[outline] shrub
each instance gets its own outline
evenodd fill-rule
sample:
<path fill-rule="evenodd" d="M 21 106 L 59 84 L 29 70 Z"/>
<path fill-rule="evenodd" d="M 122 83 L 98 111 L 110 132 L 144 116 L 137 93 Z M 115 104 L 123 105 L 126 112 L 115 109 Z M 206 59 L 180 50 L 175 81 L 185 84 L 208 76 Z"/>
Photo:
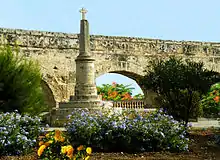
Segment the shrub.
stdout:
<path fill-rule="evenodd" d="M 44 160 L 48 160 L 63 159 L 61 160 L 74 159 L 85 158 L 86 160 L 90 158 L 92 150 L 90 147 L 86 147 L 82 145 L 78 146 L 75 151 L 72 145 L 69 145 L 69 143 L 62 132 L 58 130 L 56 130 L 51 132 L 50 132 L 45 135 L 40 137 L 38 152 L 38 155 L 40 159 Z"/>
<path fill-rule="evenodd" d="M 189 95 L 187 90 L 180 90 L 178 94 L 171 92 L 169 93 L 173 100 L 175 99 L 175 102 L 173 102 L 177 105 L 170 106 L 170 100 L 168 95 L 168 97 L 163 95 L 158 96 L 156 99 L 157 104 L 164 108 L 166 108 L 168 113 L 172 115 L 175 119 L 180 120 L 186 120 L 187 116 L 187 112 L 186 108 L 188 101 L 188 100 L 191 96 L 192 99 L 191 106 L 189 109 L 189 111 L 190 113 L 188 118 L 195 119 L 203 114 L 203 112 L 202 108 L 200 104 L 200 94 L 197 92 L 195 91 L 190 94 Z M 171 107 L 166 107 L 169 106 Z"/>
<path fill-rule="evenodd" d="M 114 101 L 121 100 L 130 100 L 132 99 L 131 94 L 132 96 L 132 90 L 135 88 L 129 88 L 130 85 L 126 85 L 126 86 L 122 84 L 118 84 L 114 82 L 113 81 L 112 85 L 108 84 L 103 84 L 102 86 L 98 86 L 97 89 L 98 95 L 101 95 L 102 96 L 102 100 L 110 100 Z"/>
<path fill-rule="evenodd" d="M 44 104 L 43 96 L 43 92 L 41 86 L 41 81 L 42 79 L 39 66 L 34 62 L 23 57 L 19 53 L 19 49 L 16 44 L 13 48 L 7 43 L 0 46 L 0 103 L 0 111 L 5 112 L 12 112 L 17 109 L 20 114 L 25 112 L 30 114 L 35 115 L 43 111 L 46 111 L 47 109 Z"/>
<path fill-rule="evenodd" d="M 216 144 L 220 146 L 220 133 L 218 133 L 215 137 Z"/>
<path fill-rule="evenodd" d="M 152 90 L 159 95 L 160 101 L 161 99 L 159 106 L 167 109 L 168 113 L 174 116 L 175 119 L 180 120 L 184 120 L 186 125 L 188 123 L 189 119 L 193 117 L 194 115 L 195 111 L 200 111 L 199 104 L 202 94 L 206 93 L 211 85 L 216 82 L 220 81 L 220 78 L 216 72 L 208 70 L 204 68 L 204 64 L 201 62 L 196 62 L 188 60 L 185 61 L 171 56 L 168 60 L 163 60 L 159 59 L 151 61 L 148 70 L 146 74 L 141 81 L 141 83 L 146 90 Z M 195 115 L 200 115 L 197 112 Z M 177 108 L 181 107 L 181 109 Z"/>
<path fill-rule="evenodd" d="M 5 155 L 23 155 L 29 153 L 33 151 L 32 149 L 36 146 L 36 141 L 38 137 L 43 130 L 41 129 L 44 129 L 40 127 L 40 119 L 36 117 L 30 117 L 26 115 L 21 115 L 15 112 L 11 112 L 13 113 L 1 113 L 0 116 L 0 155 L 4 156 Z"/>
<path fill-rule="evenodd" d="M 145 151 L 158 151 L 162 150 L 177 151 L 187 151 L 189 139 L 186 137 L 187 129 L 183 124 L 173 119 L 173 117 L 166 114 L 161 110 L 151 113 L 149 113 L 146 111 L 139 112 L 134 110 L 124 110 L 120 113 L 121 112 L 108 112 L 96 111 L 92 112 L 87 110 L 75 110 L 69 117 L 70 122 L 65 125 L 71 142 L 75 144 L 84 144 L 88 145 L 97 150 L 112 151 L 124 151 L 128 152 Z"/>
<path fill-rule="evenodd" d="M 217 84 L 212 85 L 209 91 L 206 95 L 204 95 L 202 100 L 201 103 L 202 108 L 203 106 L 204 117 L 220 117 L 220 83 L 215 83 Z"/>
<path fill-rule="evenodd" d="M 138 95 L 133 96 L 133 99 L 137 99 L 141 100 L 144 99 L 144 95 L 140 94 L 136 94 Z"/>

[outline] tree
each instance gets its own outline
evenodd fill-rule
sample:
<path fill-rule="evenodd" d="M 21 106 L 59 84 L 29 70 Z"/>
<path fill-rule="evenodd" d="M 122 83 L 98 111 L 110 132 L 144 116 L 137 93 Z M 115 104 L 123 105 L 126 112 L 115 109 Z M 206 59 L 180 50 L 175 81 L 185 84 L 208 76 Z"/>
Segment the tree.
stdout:
<path fill-rule="evenodd" d="M 201 62 L 195 62 L 188 60 L 184 60 L 180 58 L 170 57 L 167 61 L 157 59 L 150 62 L 149 69 L 146 74 L 141 81 L 142 84 L 146 90 L 152 90 L 158 94 L 157 102 L 160 107 L 166 109 L 169 114 L 173 115 L 174 118 L 178 120 L 184 120 L 186 125 L 190 118 L 196 117 L 201 114 L 200 101 L 202 94 L 206 93 L 211 85 L 216 82 L 220 81 L 220 79 L 216 72 L 204 69 L 204 64 Z"/>
<path fill-rule="evenodd" d="M 102 99 L 105 100 L 110 100 L 114 101 L 121 100 L 130 100 L 132 99 L 131 94 L 132 96 L 132 90 L 135 88 L 128 87 L 131 85 L 116 84 L 118 83 L 113 82 L 112 85 L 108 84 L 103 84 L 102 86 L 98 86 L 97 89 L 98 95 L 102 95 Z"/>
<path fill-rule="evenodd" d="M 17 110 L 21 113 L 37 114 L 48 109 L 44 104 L 43 93 L 41 86 L 41 81 L 42 79 L 39 66 L 34 62 L 23 57 L 19 53 L 19 49 L 15 43 L 14 47 L 10 46 L 8 43 L 1 45 L 0 50 L 0 105 L 0 112 L 9 112 Z"/>
<path fill-rule="evenodd" d="M 201 103 L 202 106 L 204 111 L 204 116 L 207 117 L 219 117 L 220 115 L 220 83 L 215 83 L 217 84 L 212 85 L 209 91 L 206 95 L 204 95 L 202 100 Z"/>
<path fill-rule="evenodd" d="M 133 99 L 141 100 L 144 99 L 144 95 L 139 93 L 140 94 L 138 94 L 134 96 L 133 95 Z"/>

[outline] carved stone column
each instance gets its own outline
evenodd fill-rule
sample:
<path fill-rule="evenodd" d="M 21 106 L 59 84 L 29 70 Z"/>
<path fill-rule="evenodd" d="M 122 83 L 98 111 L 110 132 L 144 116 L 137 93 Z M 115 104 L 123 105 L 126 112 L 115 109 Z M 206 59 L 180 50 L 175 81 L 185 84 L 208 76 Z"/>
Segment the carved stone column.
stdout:
<path fill-rule="evenodd" d="M 72 99 L 70 100 L 87 101 L 91 101 L 96 100 L 98 99 L 95 81 L 95 66 L 94 64 L 95 60 L 93 56 L 91 55 L 90 48 L 89 43 L 90 45 L 89 26 L 88 21 L 83 19 L 82 21 L 81 19 L 80 39 L 80 52 L 78 56 L 75 61 L 76 61 L 76 77 L 75 96 L 70 98 Z"/>
<path fill-rule="evenodd" d="M 75 60 L 76 64 L 76 79 L 75 92 L 74 96 L 70 96 L 70 101 L 68 102 L 63 102 L 59 103 L 59 108 L 60 110 L 64 109 L 68 110 L 67 113 L 71 112 L 72 109 L 77 108 L 89 108 L 91 109 L 99 107 L 100 101 L 98 97 L 97 92 L 95 81 L 95 63 L 94 65 L 95 60 L 94 56 L 91 54 L 90 47 L 89 25 L 88 21 L 85 18 L 85 16 L 86 10 L 82 9 L 81 11 L 82 15 L 82 19 L 80 22 L 80 33 L 79 44 L 80 42 L 79 49 L 79 54 Z"/>

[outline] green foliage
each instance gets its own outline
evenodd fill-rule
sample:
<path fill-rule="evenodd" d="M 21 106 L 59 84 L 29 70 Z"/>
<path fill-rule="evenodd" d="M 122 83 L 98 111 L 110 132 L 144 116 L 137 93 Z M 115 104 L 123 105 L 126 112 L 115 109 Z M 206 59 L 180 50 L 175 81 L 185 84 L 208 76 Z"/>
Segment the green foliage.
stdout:
<path fill-rule="evenodd" d="M 131 94 L 132 96 L 132 90 L 135 88 L 130 88 L 129 86 L 131 85 L 116 84 L 118 83 L 113 82 L 112 85 L 108 84 L 103 84 L 102 86 L 98 86 L 97 89 L 98 95 L 101 95 L 103 100 L 110 100 L 114 101 L 121 100 L 128 100 L 132 99 Z"/>
<path fill-rule="evenodd" d="M 189 111 L 190 114 L 188 118 L 195 119 L 203 114 L 203 112 L 202 108 L 200 104 L 200 94 L 197 92 L 195 91 L 191 93 L 193 94 L 189 94 L 187 90 L 181 90 L 178 92 L 170 92 L 168 96 L 161 95 L 156 98 L 156 104 L 164 108 L 168 111 L 168 113 L 172 114 L 173 117 L 178 120 L 185 120 Z M 188 101 L 191 97 L 192 99 L 191 105 L 190 107 L 186 109 L 187 105 L 188 105 Z M 176 105 L 170 106 L 172 103 Z"/>
<path fill-rule="evenodd" d="M 144 99 L 144 95 L 140 94 L 138 94 L 134 96 L 133 95 L 133 99 L 137 99 L 140 100 Z"/>
<path fill-rule="evenodd" d="M 36 140 L 43 130 L 44 129 L 40 127 L 40 119 L 37 117 L 31 117 L 27 115 L 21 115 L 15 112 L 11 112 L 13 113 L 1 113 L 0 116 L 0 154 L 1 156 L 14 155 L 24 155 L 33 152 L 34 147 L 36 147 Z"/>
<path fill-rule="evenodd" d="M 203 106 L 204 116 L 207 117 L 219 117 L 220 115 L 220 83 L 215 83 L 217 84 L 212 85 L 209 91 L 206 95 L 204 95 L 202 100 L 201 103 L 202 108 Z"/>
<path fill-rule="evenodd" d="M 180 120 L 184 120 L 187 125 L 189 118 L 192 118 L 201 114 L 201 108 L 199 108 L 199 102 L 202 94 L 206 93 L 211 85 L 212 84 L 220 80 L 220 79 L 215 72 L 206 70 L 202 62 L 195 62 L 188 60 L 185 61 L 174 57 L 170 57 L 167 61 L 161 60 L 155 60 L 151 61 L 148 72 L 141 81 L 146 90 L 152 90 L 158 94 L 158 105 L 163 108 L 167 109 L 168 113 L 174 116 L 175 119 Z"/>
<path fill-rule="evenodd" d="M 19 49 L 15 43 L 15 47 L 12 47 L 8 44 L 3 44 L 0 48 L 0 85 L 0 111 L 5 112 L 10 112 L 16 109 L 20 112 L 24 112 L 32 114 L 37 114 L 48 109 L 44 106 L 43 93 L 41 86 L 41 81 L 42 79 L 39 66 L 31 60 L 26 59 L 19 54 Z"/>
<path fill-rule="evenodd" d="M 173 119 L 173 117 L 168 115 L 161 110 L 154 112 L 150 113 L 146 111 L 127 110 L 123 110 L 121 113 L 116 111 L 109 110 L 103 111 L 96 111 L 93 113 L 87 110 L 75 110 L 69 117 L 70 122 L 66 124 L 66 129 L 72 143 L 89 145 L 90 146 L 98 151 L 102 150 L 110 152 L 123 152 L 121 151 L 130 152 L 159 151 L 163 150 L 174 151 L 188 151 L 188 144 L 189 140 L 186 135 L 188 129 L 181 123 Z"/>

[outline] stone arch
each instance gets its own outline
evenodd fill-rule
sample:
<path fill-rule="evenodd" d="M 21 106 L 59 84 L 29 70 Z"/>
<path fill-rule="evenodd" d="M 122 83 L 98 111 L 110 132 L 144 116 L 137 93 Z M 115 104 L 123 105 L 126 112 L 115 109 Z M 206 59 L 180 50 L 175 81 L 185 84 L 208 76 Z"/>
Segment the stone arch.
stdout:
<path fill-rule="evenodd" d="M 145 75 L 144 69 L 145 71 L 145 68 L 139 64 L 134 62 L 116 61 L 102 61 L 102 63 L 96 64 L 96 78 L 106 73 L 115 73 L 120 74 L 129 78 L 133 79 L 139 86 L 142 90 L 144 94 L 146 103 L 151 106 L 155 105 L 154 104 L 154 99 L 156 96 L 157 95 L 153 92 L 145 89 L 144 88 L 140 83 L 140 79 Z"/>
<path fill-rule="evenodd" d="M 41 83 L 41 85 L 44 95 L 45 104 L 49 106 L 49 108 L 53 108 L 56 107 L 56 102 L 54 96 L 54 95 L 51 89 L 46 81 L 42 80 Z"/>
<path fill-rule="evenodd" d="M 124 72 L 125 76 L 128 75 L 128 76 L 132 74 L 134 78 L 134 75 L 139 76 L 137 75 L 144 76 L 144 67 L 141 67 L 143 66 L 139 64 L 134 62 L 124 61 L 112 61 L 108 60 L 110 61 L 102 61 L 96 64 L 96 77 L 98 77 L 105 73 L 116 72 Z"/>

